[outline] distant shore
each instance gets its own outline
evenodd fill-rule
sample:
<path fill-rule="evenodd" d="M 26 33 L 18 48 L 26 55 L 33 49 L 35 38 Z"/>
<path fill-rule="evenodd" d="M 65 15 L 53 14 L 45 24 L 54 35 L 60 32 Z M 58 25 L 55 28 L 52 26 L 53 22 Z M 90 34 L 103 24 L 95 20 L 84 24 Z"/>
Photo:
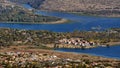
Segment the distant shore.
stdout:
<path fill-rule="evenodd" d="M 111 46 L 120 45 L 120 42 L 108 42 L 110 43 L 105 43 Z"/>
<path fill-rule="evenodd" d="M 41 11 L 54 12 L 61 12 L 73 14 L 77 15 L 88 16 L 101 17 L 108 17 L 109 19 L 109 17 L 113 18 L 111 17 L 116 18 L 120 18 L 120 14 L 114 14 L 108 15 L 110 14 L 105 15 L 101 14 L 92 14 L 88 13 L 86 14 L 83 12 L 78 12 L 72 11 L 74 12 L 68 11 L 64 11 L 52 10 L 41 10 Z"/>
<path fill-rule="evenodd" d="M 95 48 L 99 46 L 105 47 L 114 46 L 120 45 L 120 42 L 110 42 L 108 43 L 103 44 L 105 45 L 100 44 L 95 46 L 89 46 L 83 47 L 75 45 L 63 44 L 57 44 L 58 48 L 68 48 L 72 49 L 77 48 L 84 49 Z M 54 48 L 54 45 L 56 44 L 46 44 L 46 47 L 50 48 Z"/>
<path fill-rule="evenodd" d="M 81 12 L 68 12 L 66 13 L 71 13 L 77 15 L 89 16 L 102 17 L 108 17 L 119 18 L 120 16 L 120 15 L 116 14 L 108 15 L 103 15 L 99 14 L 101 15 L 93 14 L 88 14 L 90 13 L 86 14 L 85 14 Z"/>
<path fill-rule="evenodd" d="M 0 23 L 5 23 L 18 24 L 58 24 L 70 22 L 68 21 L 70 20 L 62 19 L 61 20 L 49 22 L 10 22 L 0 21 Z"/>
<path fill-rule="evenodd" d="M 42 22 L 42 24 L 59 24 L 68 22 L 68 20 L 64 19 L 62 19 L 57 21 L 51 22 Z"/>

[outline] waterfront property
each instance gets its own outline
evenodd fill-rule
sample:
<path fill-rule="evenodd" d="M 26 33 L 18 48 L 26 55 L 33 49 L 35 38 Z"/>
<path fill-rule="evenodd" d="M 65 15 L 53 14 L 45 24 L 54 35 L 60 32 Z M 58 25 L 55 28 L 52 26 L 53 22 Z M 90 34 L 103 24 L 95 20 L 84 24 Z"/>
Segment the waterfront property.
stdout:
<path fill-rule="evenodd" d="M 68 39 L 63 39 L 59 40 L 60 43 L 67 44 L 79 45 L 83 46 L 87 45 L 85 46 L 90 45 L 95 45 L 95 43 L 86 41 L 79 38 L 72 38 Z"/>
<path fill-rule="evenodd" d="M 91 41 L 87 41 L 81 38 L 72 38 L 68 39 L 64 38 L 65 39 L 61 39 L 59 40 L 57 45 L 55 46 L 58 48 L 92 48 L 98 46 L 99 43 L 95 43 Z"/>
<path fill-rule="evenodd" d="M 108 36 L 108 32 L 104 31 L 102 32 L 98 32 L 90 31 L 92 32 L 82 31 L 80 33 L 80 31 L 64 33 L 57 32 L 53 32 L 41 30 L 42 31 L 32 30 L 24 30 L 12 29 L 8 29 L 2 28 L 0 29 L 1 33 L 0 31 L 0 36 L 1 40 L 0 41 L 0 47 L 5 47 L 13 45 L 33 45 L 35 46 L 46 47 L 47 45 L 51 45 L 49 46 L 53 48 L 56 47 L 60 46 L 58 47 L 62 48 L 82 48 L 80 47 L 90 48 L 97 47 L 97 46 L 102 44 L 103 45 L 107 45 L 108 43 L 115 42 L 119 42 L 120 38 L 119 31 L 118 31 L 114 33 L 112 32 L 111 34 L 110 31 Z"/>

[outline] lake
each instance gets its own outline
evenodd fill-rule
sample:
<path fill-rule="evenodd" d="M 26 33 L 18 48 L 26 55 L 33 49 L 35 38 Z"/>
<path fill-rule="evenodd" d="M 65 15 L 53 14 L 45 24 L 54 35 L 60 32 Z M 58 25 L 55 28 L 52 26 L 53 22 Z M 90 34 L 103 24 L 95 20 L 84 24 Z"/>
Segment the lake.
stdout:
<path fill-rule="evenodd" d="M 120 28 L 120 18 L 111 18 L 103 17 L 87 16 L 82 16 L 68 13 L 62 12 L 53 12 L 39 11 L 34 12 L 37 14 L 41 14 L 47 16 L 53 16 L 61 18 L 65 18 L 66 19 L 71 20 L 71 22 L 62 24 L 14 24 L 16 23 L 12 24 L 3 22 L 0 23 L 0 27 L 4 27 L 11 28 L 19 29 L 34 30 L 47 30 L 57 32 L 71 32 L 75 30 L 83 30 L 81 31 L 85 30 L 87 31 L 92 30 L 93 27 L 101 27 L 100 31 L 101 30 L 105 30 L 111 28 Z M 119 58 L 120 60 L 120 46 L 111 46 L 113 47 L 107 48 L 99 47 L 91 49 L 84 50 L 78 49 L 57 49 L 57 51 L 71 52 L 80 53 L 85 53 L 95 55 L 108 57 L 113 58 Z M 24 5 L 24 7 L 31 9 L 32 8 L 28 5 Z"/>
<path fill-rule="evenodd" d="M 35 30 L 47 30 L 57 32 L 71 32 L 77 30 L 83 31 L 84 30 L 88 31 L 93 30 L 92 28 L 96 27 L 100 27 L 101 29 L 99 30 L 105 30 L 111 28 L 120 28 L 120 18 L 111 18 L 103 17 L 87 16 L 77 15 L 69 13 L 61 12 L 53 12 L 39 11 L 39 10 L 34 13 L 39 14 L 47 16 L 53 16 L 66 19 L 71 20 L 71 22 L 62 24 L 17 24 L 13 23 L 15 24 L 6 23 L 2 22 L 4 23 L 0 23 L 0 27 L 4 27 L 15 28 L 20 29 Z M 24 7 L 30 9 L 34 9 L 32 8 L 28 5 L 23 5 Z"/>

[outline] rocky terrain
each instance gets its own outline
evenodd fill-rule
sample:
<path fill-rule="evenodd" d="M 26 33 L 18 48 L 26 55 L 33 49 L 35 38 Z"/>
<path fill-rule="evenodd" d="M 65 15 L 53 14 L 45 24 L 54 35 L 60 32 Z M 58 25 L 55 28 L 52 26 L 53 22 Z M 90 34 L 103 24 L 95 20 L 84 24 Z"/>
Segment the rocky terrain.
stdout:
<path fill-rule="evenodd" d="M 81 12 L 82 14 L 93 15 L 113 16 L 120 16 L 120 7 L 119 9 L 120 4 L 120 0 L 21 0 L 23 1 L 15 0 L 11 0 L 9 1 L 20 3 L 27 3 L 31 5 L 32 7 L 43 10 L 56 11 L 60 11 L 75 12 Z"/>

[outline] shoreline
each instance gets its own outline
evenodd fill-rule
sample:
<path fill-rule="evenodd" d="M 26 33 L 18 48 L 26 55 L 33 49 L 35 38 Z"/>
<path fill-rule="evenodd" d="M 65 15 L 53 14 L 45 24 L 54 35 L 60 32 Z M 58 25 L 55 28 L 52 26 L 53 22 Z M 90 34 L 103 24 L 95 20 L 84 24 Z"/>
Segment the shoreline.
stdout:
<path fill-rule="evenodd" d="M 83 49 L 87 49 L 96 48 L 100 46 L 100 47 L 104 47 L 115 46 L 120 45 L 120 42 L 108 42 L 110 43 L 105 43 L 103 46 L 102 44 L 93 46 L 86 46 L 84 47 L 75 45 L 63 44 L 57 44 L 57 48 L 61 48 L 72 49 L 77 49 L 75 48 Z M 51 48 L 55 48 L 54 45 L 55 44 L 46 44 L 46 47 Z"/>
<path fill-rule="evenodd" d="M 110 15 L 101 15 L 89 14 L 84 14 L 80 12 L 66 12 L 69 13 L 77 15 L 88 16 L 99 17 L 112 18 L 120 18 L 120 15 L 114 15 L 116 14 Z"/>
<path fill-rule="evenodd" d="M 86 49 L 95 48 L 99 46 L 86 46 L 84 47 L 76 45 L 63 44 L 57 44 L 56 46 L 53 44 L 46 44 L 46 47 L 51 48 L 60 48 L 73 49 L 77 49 L 75 48 L 82 49 Z"/>
<path fill-rule="evenodd" d="M 105 43 L 111 46 L 113 46 L 120 45 L 120 42 L 108 42 L 110 43 Z"/>
<path fill-rule="evenodd" d="M 76 54 L 85 55 L 92 56 L 105 58 L 110 59 L 120 60 L 120 58 L 112 57 L 100 55 L 87 53 L 81 53 L 73 52 L 69 52 L 63 51 L 55 50 L 56 52 L 67 53 Z"/>
<path fill-rule="evenodd" d="M 51 22 L 6 22 L 0 21 L 0 23 L 4 23 L 13 24 L 60 24 L 69 22 L 69 20 L 63 19 L 60 20 Z"/>
<path fill-rule="evenodd" d="M 120 15 L 112 14 L 114 15 L 101 15 L 89 14 L 84 14 L 81 12 L 77 12 L 65 11 L 52 10 L 39 10 L 41 11 L 54 12 L 61 12 L 73 14 L 77 15 L 86 16 L 101 17 L 112 18 L 120 18 Z"/>
<path fill-rule="evenodd" d="M 69 22 L 69 20 L 63 19 L 60 20 L 52 22 L 43 22 L 40 24 L 60 24 Z"/>

